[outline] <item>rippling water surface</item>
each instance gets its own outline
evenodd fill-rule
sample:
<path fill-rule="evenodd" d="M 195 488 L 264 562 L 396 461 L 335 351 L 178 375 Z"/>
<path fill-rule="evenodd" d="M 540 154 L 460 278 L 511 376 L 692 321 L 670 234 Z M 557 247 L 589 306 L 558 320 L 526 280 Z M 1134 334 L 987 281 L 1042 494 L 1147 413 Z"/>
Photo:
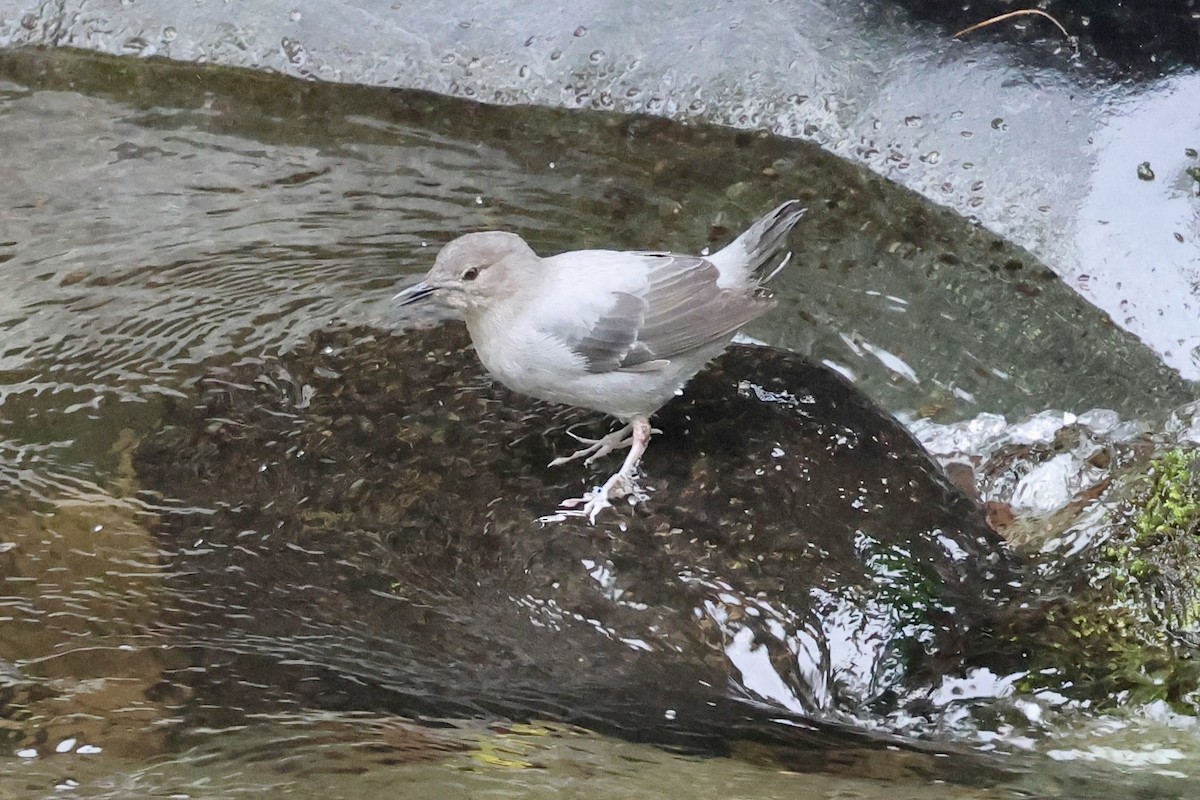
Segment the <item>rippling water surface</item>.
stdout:
<path fill-rule="evenodd" d="M 994 297 L 977 294 L 965 278 L 929 270 L 951 258 L 903 261 L 913 244 L 900 236 L 856 240 L 851 232 L 878 226 L 872 219 L 828 220 L 839 204 L 892 205 L 877 181 L 830 189 L 800 179 L 823 171 L 745 134 L 702 132 L 625 118 L 588 119 L 546 110 L 532 123 L 517 108 L 494 112 L 417 95 L 314 86 L 277 78 L 36 53 L 5 53 L 0 61 L 0 416 L 0 707 L 16 726 L 0 729 L 3 769 L 22 783 L 13 796 L 44 796 L 66 788 L 85 796 L 127 796 L 155 791 L 227 795 L 321 784 L 329 797 L 347 793 L 339 775 L 370 773 L 353 791 L 394 795 L 395 780 L 411 781 L 412 796 L 491 790 L 503 796 L 550 794 L 577 780 L 649 796 L 677 797 L 679 781 L 688 780 L 696 796 L 904 795 L 970 797 L 1010 795 L 975 789 L 936 790 L 881 755 L 877 775 L 782 777 L 749 758 L 716 766 L 567 729 L 454 724 L 441 731 L 412 730 L 394 719 L 284 715 L 297 698 L 281 698 L 279 717 L 257 718 L 249 733 L 235 709 L 194 709 L 173 673 L 200 669 L 171 638 L 178 600 L 162 589 L 171 562 L 149 530 L 157 513 L 206 513 L 137 493 L 130 457 L 140 437 L 156 426 L 164 403 L 192 399 L 194 381 L 208 368 L 286 351 L 315 329 L 354 323 L 396 324 L 385 304 L 398 282 L 427 268 L 437 247 L 456 231 L 500 227 L 522 231 L 541 251 L 599 245 L 695 249 L 719 243 L 786 193 L 801 193 L 813 209 L 815 274 L 794 270 L 781 284 L 786 315 L 752 332 L 765 340 L 806 350 L 858 378 L 894 409 L 969 416 L 982 395 L 1013 412 L 1055 403 L 1128 403 L 1127 411 L 1152 413 L 1187 397 L 1187 387 L 1134 344 L 1113 346 L 1111 375 L 1029 361 L 1025 371 L 1002 354 L 1094 332 L 1079 303 L 1039 319 L 1004 344 L 985 333 L 1026 324 L 1004 305 L 1061 297 L 1046 276 L 1004 277 L 1032 266 L 1006 255 L 996 279 L 1008 287 Z M 970 352 L 935 331 L 947 319 L 982 349 Z M 993 247 L 969 231 L 947 249 Z M 924 281 L 929 298 L 899 296 Z M 992 316 L 984 325 L 971 322 L 971 308 Z M 882 270 L 859 281 L 863 263 Z M 695 782 L 696 769 L 711 773 L 709 784 Z"/>

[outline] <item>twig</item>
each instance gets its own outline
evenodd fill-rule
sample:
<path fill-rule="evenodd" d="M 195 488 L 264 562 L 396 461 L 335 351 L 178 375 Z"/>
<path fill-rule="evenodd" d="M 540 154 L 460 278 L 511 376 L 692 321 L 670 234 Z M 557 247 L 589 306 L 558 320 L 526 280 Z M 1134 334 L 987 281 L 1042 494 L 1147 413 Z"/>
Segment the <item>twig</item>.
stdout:
<path fill-rule="evenodd" d="M 1073 42 L 1074 39 L 1057 19 L 1045 11 L 1037 9 L 1023 9 L 1005 13 L 972 25 L 954 34 L 952 38 L 958 38 L 990 25 L 1018 16 L 1029 15 L 1039 15 L 1051 21 L 1068 40 Z"/>

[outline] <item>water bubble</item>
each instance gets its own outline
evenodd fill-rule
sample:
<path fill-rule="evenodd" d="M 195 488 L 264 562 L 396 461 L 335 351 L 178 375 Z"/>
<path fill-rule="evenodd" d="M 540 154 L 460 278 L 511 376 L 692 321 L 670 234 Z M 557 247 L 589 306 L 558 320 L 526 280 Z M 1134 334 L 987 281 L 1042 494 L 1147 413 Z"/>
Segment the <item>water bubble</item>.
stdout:
<path fill-rule="evenodd" d="M 293 9 L 289 14 L 289 19 L 293 22 L 299 22 L 302 18 L 302 13 L 297 9 Z"/>
<path fill-rule="evenodd" d="M 591 52 L 589 56 L 589 60 L 593 63 L 598 63 L 605 58 L 605 51 L 597 49 Z"/>
<path fill-rule="evenodd" d="M 562 58 L 562 51 L 558 49 L 554 49 L 550 54 L 550 61 L 556 61 Z"/>
<path fill-rule="evenodd" d="M 575 29 L 573 35 L 577 38 L 582 38 L 588 35 L 589 31 L 587 27 L 581 25 Z"/>
<path fill-rule="evenodd" d="M 165 42 L 173 42 L 177 37 L 177 31 L 175 27 L 171 26 L 168 26 L 163 29 L 162 36 L 162 40 Z"/>
<path fill-rule="evenodd" d="M 529 78 L 530 73 L 530 69 L 528 65 L 522 65 L 518 71 L 518 76 L 523 79 Z"/>

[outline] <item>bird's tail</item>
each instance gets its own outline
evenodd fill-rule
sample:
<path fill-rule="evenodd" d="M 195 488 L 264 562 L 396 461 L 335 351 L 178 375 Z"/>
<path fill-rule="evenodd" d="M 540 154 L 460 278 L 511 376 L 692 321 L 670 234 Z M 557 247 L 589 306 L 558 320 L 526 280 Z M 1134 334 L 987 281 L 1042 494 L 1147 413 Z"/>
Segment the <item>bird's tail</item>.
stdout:
<path fill-rule="evenodd" d="M 790 260 L 790 251 L 777 265 L 774 259 L 779 250 L 784 246 L 789 233 L 806 211 L 797 200 L 788 200 L 756 222 L 729 245 L 708 257 L 709 261 L 718 267 L 721 274 L 719 284 L 723 286 L 748 285 L 759 285 L 772 279 Z"/>

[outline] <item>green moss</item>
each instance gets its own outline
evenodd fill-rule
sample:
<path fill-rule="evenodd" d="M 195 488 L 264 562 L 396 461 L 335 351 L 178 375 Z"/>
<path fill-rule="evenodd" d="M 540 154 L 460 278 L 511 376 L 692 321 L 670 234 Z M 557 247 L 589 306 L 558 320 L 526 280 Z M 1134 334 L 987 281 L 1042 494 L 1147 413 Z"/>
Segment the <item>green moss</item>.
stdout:
<path fill-rule="evenodd" d="M 1137 533 L 1135 545 L 1146 546 L 1176 532 L 1189 533 L 1194 531 L 1200 523 L 1200 489 L 1194 469 L 1195 453 L 1177 447 L 1153 462 L 1150 469 L 1151 487 L 1134 521 L 1134 527 Z"/>
<path fill-rule="evenodd" d="M 1176 447 L 1151 463 L 1147 471 L 1148 486 L 1137 495 L 1127 513 L 1130 524 L 1126 533 L 1119 533 L 1099 550 L 1101 576 L 1110 586 L 1121 587 L 1145 582 L 1161 575 L 1163 562 L 1183 561 L 1190 564 L 1194 550 L 1188 539 L 1200 530 L 1200 474 L 1196 473 L 1197 452 Z M 1122 599 L 1123 593 L 1118 592 L 1115 599 Z"/>
<path fill-rule="evenodd" d="M 1061 565 L 1060 582 L 1045 591 L 1051 605 L 1035 609 L 1042 619 L 1031 620 L 1036 632 L 1016 632 L 1020 642 L 1036 641 L 1029 663 L 1028 687 L 1062 690 L 1101 703 L 1142 703 L 1161 699 L 1190 714 L 1200 709 L 1200 663 L 1194 643 L 1200 630 L 1200 450 L 1176 448 L 1151 461 L 1143 477 L 1135 480 L 1126 508 L 1110 516 L 1111 536 L 1094 553 L 1081 553 L 1079 561 Z"/>

